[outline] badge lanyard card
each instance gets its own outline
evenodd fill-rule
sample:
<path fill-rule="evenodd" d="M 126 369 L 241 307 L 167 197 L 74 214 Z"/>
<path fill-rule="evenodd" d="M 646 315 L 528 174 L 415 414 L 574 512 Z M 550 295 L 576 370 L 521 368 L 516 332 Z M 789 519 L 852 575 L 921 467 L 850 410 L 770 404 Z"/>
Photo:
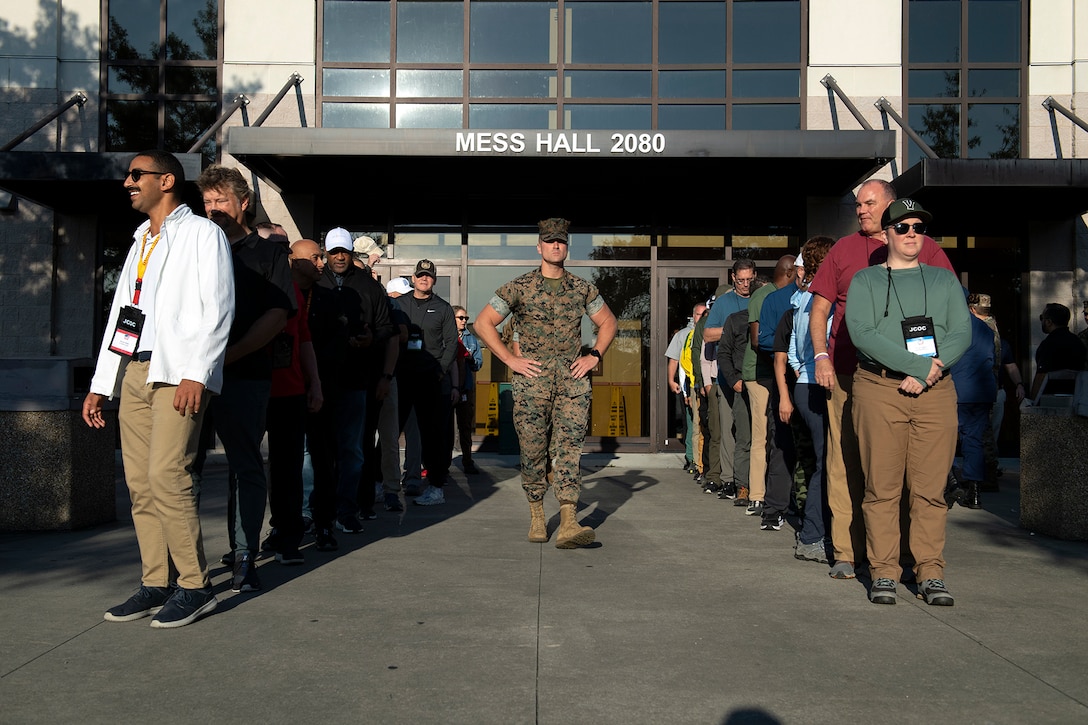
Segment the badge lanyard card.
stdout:
<path fill-rule="evenodd" d="M 919 356 L 932 358 L 939 356 L 935 336 L 935 326 L 932 318 L 928 316 L 928 303 L 924 274 L 922 274 L 924 309 L 922 315 L 906 317 L 892 279 L 891 268 L 888 267 L 888 294 L 886 299 L 885 316 L 887 316 L 891 293 L 894 291 L 902 314 L 904 318 L 901 323 L 905 346 L 908 351 Z"/>
<path fill-rule="evenodd" d="M 146 248 L 149 231 L 144 234 L 141 245 L 133 296 L 131 305 L 126 305 L 120 309 L 113 336 L 109 348 L 113 352 L 126 357 L 132 357 L 136 354 L 140 337 L 145 321 L 145 313 L 138 308 L 144 276 L 146 272 L 150 257 L 161 237 L 161 233 L 153 239 L 150 248 Z"/>

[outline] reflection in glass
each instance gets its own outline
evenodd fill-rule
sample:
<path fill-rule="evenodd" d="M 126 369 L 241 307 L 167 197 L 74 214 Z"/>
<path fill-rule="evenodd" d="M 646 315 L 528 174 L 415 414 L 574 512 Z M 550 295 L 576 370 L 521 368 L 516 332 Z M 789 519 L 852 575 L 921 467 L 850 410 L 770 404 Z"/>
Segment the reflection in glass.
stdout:
<path fill-rule="evenodd" d="M 119 60 L 142 59 L 153 60 L 158 59 L 160 35 L 159 21 L 160 15 L 160 0 L 129 0 L 123 3 L 117 2 L 109 2 L 109 23 L 107 56 L 111 60 Z"/>
<path fill-rule="evenodd" d="M 215 68 L 199 68 L 188 66 L 167 66 L 166 71 L 166 82 L 165 91 L 169 94 L 217 95 L 217 84 L 216 80 L 217 72 Z"/>
<path fill-rule="evenodd" d="M 468 260 L 487 260 L 498 259 L 521 260 L 539 260 L 539 254 L 536 249 L 538 238 L 537 233 L 469 233 L 468 238 Z"/>
<path fill-rule="evenodd" d="M 396 108 L 396 128 L 462 128 L 462 108 L 460 104 L 398 104 Z"/>
<path fill-rule="evenodd" d="M 757 234 L 736 234 L 731 237 L 731 243 L 734 259 L 745 258 L 756 260 L 764 260 L 770 262 L 770 266 L 762 265 L 758 266 L 758 273 L 771 277 L 774 262 L 783 254 L 791 250 L 797 250 L 800 246 L 800 240 L 798 236 L 782 233 L 772 233 Z"/>
<path fill-rule="evenodd" d="M 725 237 L 720 235 L 691 235 L 669 234 L 660 241 L 658 251 L 658 260 L 725 260 Z"/>
<path fill-rule="evenodd" d="M 733 86 L 732 95 L 737 98 L 768 97 L 800 97 L 800 70 L 734 70 L 733 75 Z"/>
<path fill-rule="evenodd" d="M 960 55 L 961 6 L 959 0 L 910 0 L 908 7 L 909 15 L 909 36 L 908 57 L 910 63 L 943 62 L 959 62 Z"/>
<path fill-rule="evenodd" d="M 158 147 L 157 130 L 159 126 L 157 109 L 159 105 L 153 101 L 123 101 L 111 100 L 106 102 L 107 124 L 106 151 L 136 151 Z"/>
<path fill-rule="evenodd" d="M 568 259 L 573 260 L 650 260 L 650 237 L 647 235 L 617 234 L 570 234 Z"/>
<path fill-rule="evenodd" d="M 651 94 L 651 81 L 652 73 L 648 71 L 568 71 L 565 75 L 566 92 L 564 96 L 568 98 L 649 98 Z"/>
<path fill-rule="evenodd" d="M 411 232 L 395 231 L 393 235 L 393 251 L 392 258 L 413 264 L 420 259 L 429 259 L 440 265 L 443 261 L 459 264 L 461 257 L 461 231 L 441 232 Z"/>
<path fill-rule="evenodd" d="M 174 101 L 165 104 L 165 149 L 188 149 L 217 120 L 218 114 L 216 102 Z M 214 141 L 210 139 L 201 151 L 209 161 L 214 159 Z"/>
<path fill-rule="evenodd" d="M 463 34 L 464 14 L 463 5 L 458 2 L 398 2 L 397 7 L 397 62 L 461 62 L 463 58 Z"/>
<path fill-rule="evenodd" d="M 569 39 L 568 62 L 581 63 L 650 63 L 652 58 L 651 2 L 591 2 L 571 1 L 566 4 L 568 16 L 567 38 Z"/>
<path fill-rule="evenodd" d="M 469 127 L 483 129 L 550 129 L 551 116 L 556 110 L 555 105 L 479 104 L 471 104 L 469 108 Z"/>
<path fill-rule="evenodd" d="M 529 98 L 542 98 L 555 97 L 555 87 L 556 71 L 522 71 L 512 70 L 506 71 L 472 70 L 469 78 L 470 96 L 476 98 L 502 98 L 506 97 Z"/>
<path fill-rule="evenodd" d="M 726 94 L 726 77 L 724 71 L 660 71 L 658 78 L 658 92 L 660 98 L 703 98 L 724 99 Z"/>
<path fill-rule="evenodd" d="M 634 130 L 651 128 L 651 116 L 650 105 L 566 105 L 570 120 L 570 129 L 629 129 Z"/>
<path fill-rule="evenodd" d="M 113 66 L 109 68 L 107 83 L 107 92 L 113 94 L 151 94 L 158 93 L 158 83 L 159 71 L 157 66 Z"/>
<path fill-rule="evenodd" d="M 659 36 L 658 61 L 665 64 L 722 63 L 726 62 L 726 4 L 719 2 L 660 2 L 659 7 Z"/>
<path fill-rule="evenodd" d="M 1014 69 L 974 69 L 968 71 L 968 96 L 973 97 L 1016 97 L 1020 96 L 1019 71 Z"/>
<path fill-rule="evenodd" d="M 800 104 L 735 104 L 732 110 L 732 128 L 736 130 L 800 130 Z"/>
<path fill-rule="evenodd" d="M 909 97 L 914 98 L 948 97 L 954 98 L 959 96 L 959 70 L 909 70 L 908 75 Z"/>
<path fill-rule="evenodd" d="M 324 62 L 390 62 L 390 3 L 370 1 L 358 2 L 339 0 L 324 0 L 323 56 Z"/>
<path fill-rule="evenodd" d="M 322 126 L 332 128 L 389 128 L 389 105 L 385 103 L 322 103 Z"/>
<path fill-rule="evenodd" d="M 961 106 L 954 104 L 911 104 L 908 108 L 910 125 L 940 158 L 959 158 L 960 139 L 959 134 L 960 122 L 959 115 Z"/>
<path fill-rule="evenodd" d="M 474 63 L 547 63 L 556 61 L 556 30 L 557 26 L 556 7 L 555 2 L 471 2 L 470 7 L 470 60 Z"/>
<path fill-rule="evenodd" d="M 463 94 L 463 72 L 459 70 L 399 70 L 397 74 L 397 98 L 408 97 L 456 97 L 460 98 Z"/>
<path fill-rule="evenodd" d="M 800 2 L 796 0 L 733 0 L 732 59 L 734 63 L 781 63 L 800 62 Z"/>
<path fill-rule="evenodd" d="M 355 97 L 388 97 L 390 93 L 390 71 L 383 69 L 364 69 L 324 68 L 323 73 L 323 95 L 328 96 Z"/>
<path fill-rule="evenodd" d="M 206 0 L 202 3 L 191 0 L 167 0 L 167 60 L 217 60 L 218 22 L 218 6 L 215 0 Z"/>
<path fill-rule="evenodd" d="M 726 130 L 726 117 L 725 106 L 707 105 L 660 105 L 658 109 L 658 130 Z"/>
<path fill-rule="evenodd" d="M 967 113 L 969 134 L 968 147 L 968 156 L 972 158 L 1018 158 L 1020 154 L 1020 109 L 1018 104 L 969 104 Z"/>
<path fill-rule="evenodd" d="M 968 5 L 968 61 L 972 63 L 987 62 L 1020 62 L 1020 26 L 1021 4 L 1019 0 L 969 0 Z"/>

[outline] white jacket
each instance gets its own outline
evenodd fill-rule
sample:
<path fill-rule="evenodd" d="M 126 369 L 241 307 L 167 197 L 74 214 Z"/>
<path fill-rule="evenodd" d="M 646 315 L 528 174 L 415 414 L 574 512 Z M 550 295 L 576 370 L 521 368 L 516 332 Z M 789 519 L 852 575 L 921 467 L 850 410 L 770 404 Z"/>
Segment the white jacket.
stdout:
<path fill-rule="evenodd" d="M 187 205 L 181 204 L 164 220 L 159 241 L 153 253 L 166 255 L 159 278 L 153 290 L 156 338 L 148 373 L 148 383 L 179 384 L 183 378 L 201 383 L 212 393 L 221 392 L 225 351 L 234 312 L 234 275 L 230 245 L 220 227 L 208 219 L 196 216 Z M 120 309 L 130 303 L 129 293 L 134 289 L 141 238 L 151 225 L 149 219 L 138 228 L 119 278 L 90 390 L 95 393 L 114 397 L 120 393 L 123 374 L 129 359 L 109 350 Z"/>

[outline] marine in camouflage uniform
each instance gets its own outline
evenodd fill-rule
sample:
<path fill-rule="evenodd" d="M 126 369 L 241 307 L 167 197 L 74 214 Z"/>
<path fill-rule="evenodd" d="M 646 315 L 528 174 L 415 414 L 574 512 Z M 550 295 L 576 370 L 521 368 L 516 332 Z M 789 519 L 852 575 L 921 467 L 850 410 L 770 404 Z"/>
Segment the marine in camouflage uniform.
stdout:
<path fill-rule="evenodd" d="M 543 500 L 548 487 L 549 465 L 556 498 L 560 502 L 561 522 L 557 535 L 557 548 L 575 548 L 595 541 L 593 529 L 579 526 L 574 519 L 580 491 L 580 458 L 587 426 L 592 389 L 588 374 L 604 354 L 615 335 L 618 323 L 594 285 L 564 270 L 567 251 L 569 221 L 552 218 L 539 223 L 540 234 L 537 249 L 543 259 L 541 267 L 502 286 L 477 317 L 476 335 L 513 371 L 513 416 L 520 443 L 523 486 L 530 504 L 532 518 L 529 541 L 542 542 L 549 540 L 543 515 Z M 496 328 L 508 316 L 517 327 L 520 353 L 516 355 L 501 340 Z M 580 331 L 582 316 L 586 314 L 599 329 L 595 346 L 583 354 Z"/>

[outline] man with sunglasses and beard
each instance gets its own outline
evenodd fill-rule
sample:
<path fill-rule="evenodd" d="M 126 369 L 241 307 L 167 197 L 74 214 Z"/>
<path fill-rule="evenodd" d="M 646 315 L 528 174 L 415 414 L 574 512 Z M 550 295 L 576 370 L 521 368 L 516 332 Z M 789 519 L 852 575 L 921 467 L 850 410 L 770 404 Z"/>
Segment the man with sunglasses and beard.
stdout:
<path fill-rule="evenodd" d="M 542 261 L 540 267 L 502 286 L 477 316 L 475 328 L 478 336 L 497 358 L 513 371 L 514 422 L 519 437 L 523 486 L 530 504 L 531 522 L 528 540 L 537 544 L 549 541 L 542 501 L 550 481 L 560 505 L 561 522 L 557 534 L 556 548 L 571 549 L 594 543 L 594 529 L 577 524 L 576 512 L 580 491 L 580 459 L 587 426 L 591 393 L 590 371 L 599 363 L 617 333 L 617 321 L 595 286 L 565 270 L 569 240 L 567 219 L 551 218 L 540 222 L 537 249 Z M 501 340 L 496 326 L 510 316 L 517 325 L 520 355 L 515 355 Z M 581 324 L 586 314 L 597 328 L 596 342 L 588 350 L 582 347 Z"/>
<path fill-rule="evenodd" d="M 946 371 L 964 355 L 971 343 L 970 316 L 960 282 L 952 272 L 920 262 L 926 226 L 933 217 L 918 202 L 901 198 L 884 210 L 881 223 L 888 241 L 886 262 L 861 270 L 850 284 L 845 312 L 846 323 L 858 352 L 858 367 L 853 380 L 853 419 L 865 481 L 863 508 L 871 578 L 870 600 L 876 604 L 896 604 L 900 565 L 901 534 L 900 503 L 905 490 L 908 497 L 910 543 L 919 595 L 930 605 L 951 606 L 955 603 L 943 580 L 945 529 L 948 508 L 943 494 L 955 453 L 957 436 L 957 394 L 952 379 L 944 380 Z"/>

